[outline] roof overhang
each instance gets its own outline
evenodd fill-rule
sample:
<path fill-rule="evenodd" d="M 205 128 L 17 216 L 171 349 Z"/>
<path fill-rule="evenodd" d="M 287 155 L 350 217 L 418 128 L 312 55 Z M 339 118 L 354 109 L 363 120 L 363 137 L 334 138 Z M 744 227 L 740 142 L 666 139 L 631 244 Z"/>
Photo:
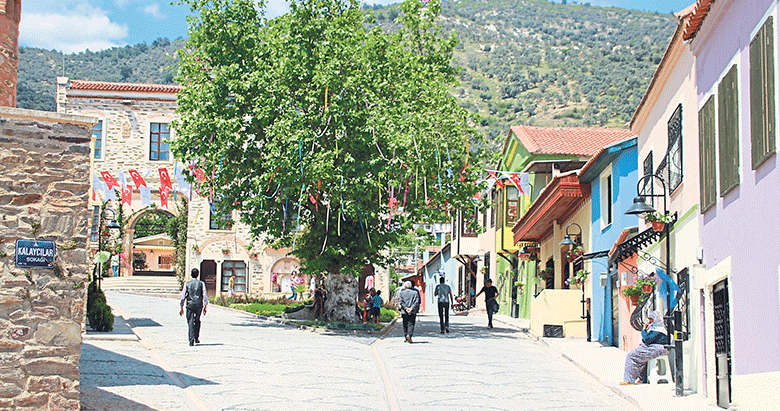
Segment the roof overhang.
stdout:
<path fill-rule="evenodd" d="M 534 173 L 551 173 L 553 165 L 557 163 L 560 172 L 566 172 L 580 169 L 586 164 L 586 160 L 582 160 L 568 159 L 564 160 L 558 159 L 560 160 L 539 160 L 530 162 L 523 170 L 523 172 Z"/>
<path fill-rule="evenodd" d="M 539 242 L 552 234 L 554 221 L 566 221 L 590 195 L 590 184 L 580 184 L 578 176 L 574 173 L 558 176 L 552 180 L 512 229 L 514 242 L 527 241 Z"/>

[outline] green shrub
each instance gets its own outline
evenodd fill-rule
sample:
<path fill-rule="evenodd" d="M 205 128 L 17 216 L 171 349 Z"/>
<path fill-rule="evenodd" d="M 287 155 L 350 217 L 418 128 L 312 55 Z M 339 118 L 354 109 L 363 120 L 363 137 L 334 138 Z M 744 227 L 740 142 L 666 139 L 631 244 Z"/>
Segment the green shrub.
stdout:
<path fill-rule="evenodd" d="M 96 303 L 99 302 L 106 304 L 106 298 L 104 292 L 97 286 L 96 282 L 91 282 L 88 288 L 87 305 L 87 311 L 88 315 L 93 310 Z"/>
<path fill-rule="evenodd" d="M 104 301 L 96 301 L 93 306 L 93 310 L 87 313 L 89 319 L 90 325 L 94 330 L 103 332 L 112 331 L 113 329 L 114 317 L 109 306 Z"/>
<path fill-rule="evenodd" d="M 399 313 L 395 310 L 389 308 L 383 307 L 381 307 L 380 312 L 380 321 L 383 322 L 389 322 L 399 315 Z"/>

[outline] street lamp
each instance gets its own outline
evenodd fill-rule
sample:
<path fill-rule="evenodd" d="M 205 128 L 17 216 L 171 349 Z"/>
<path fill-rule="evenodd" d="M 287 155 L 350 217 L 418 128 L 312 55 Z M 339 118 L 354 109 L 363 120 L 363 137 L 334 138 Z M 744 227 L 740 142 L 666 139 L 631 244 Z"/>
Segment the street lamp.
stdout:
<path fill-rule="evenodd" d="M 562 246 L 575 246 L 581 244 L 582 234 L 582 228 L 576 223 L 569 223 L 566 228 L 564 239 L 559 244 Z M 581 319 L 586 320 L 587 341 L 591 341 L 590 318 L 589 310 L 586 310 L 585 286 L 584 282 L 580 288 L 582 293 L 581 300 L 581 304 L 582 310 Z M 576 226 L 578 230 L 578 234 L 570 234 L 569 230 L 572 226 Z M 575 236 L 576 241 L 571 238 Z"/>
<path fill-rule="evenodd" d="M 655 213 L 657 210 L 645 202 L 645 197 L 657 198 L 659 197 L 663 199 L 663 210 L 664 214 L 668 214 L 667 201 L 667 187 L 662 177 L 656 174 L 649 174 L 640 178 L 637 183 L 637 196 L 634 200 L 633 205 L 624 213 L 630 215 L 639 215 L 649 213 Z M 683 372 L 682 339 L 678 337 L 678 327 L 681 326 L 680 321 L 676 321 L 674 316 L 669 315 L 671 312 L 671 288 L 667 283 L 666 304 L 666 311 L 665 320 L 668 330 L 674 330 L 675 364 L 675 370 L 674 374 L 676 396 L 684 396 L 683 383 Z M 664 224 L 665 248 L 665 261 L 667 273 L 670 277 L 672 272 L 670 254 L 669 224 Z M 661 185 L 662 190 L 660 194 L 652 194 L 642 193 L 641 189 L 643 182 L 647 185 L 647 180 L 650 180 L 650 185 L 652 189 L 653 179 L 657 180 Z"/>
<path fill-rule="evenodd" d="M 580 226 L 576 223 L 570 223 L 566 228 L 565 233 L 565 237 L 560 243 L 560 245 L 565 246 L 573 246 L 578 244 L 581 240 L 582 234 L 582 230 Z M 569 227 L 576 226 L 578 230 L 578 234 L 569 234 Z M 572 240 L 572 235 L 576 235 L 577 241 Z"/>
<path fill-rule="evenodd" d="M 100 220 L 100 227 L 104 226 L 110 230 L 118 230 L 122 228 L 117 222 L 116 218 L 116 214 L 113 210 L 108 208 L 104 208 L 103 213 Z M 103 242 L 102 227 L 98 233 L 98 252 L 99 254 L 104 251 L 103 248 Z M 96 278 L 98 281 L 98 286 L 102 275 L 102 261 L 99 262 L 98 271 Z M 109 218 L 106 214 L 110 211 L 111 217 L 109 223 L 104 224 L 104 220 Z M 104 258 L 100 258 L 101 260 Z"/>

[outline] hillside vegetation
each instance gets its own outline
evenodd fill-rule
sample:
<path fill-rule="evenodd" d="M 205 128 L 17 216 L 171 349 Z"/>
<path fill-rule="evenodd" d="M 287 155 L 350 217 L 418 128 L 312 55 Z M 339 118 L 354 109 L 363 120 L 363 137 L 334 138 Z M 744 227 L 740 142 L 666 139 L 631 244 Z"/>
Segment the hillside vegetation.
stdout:
<path fill-rule="evenodd" d="M 575 126 L 623 127 L 630 120 L 663 53 L 676 24 L 673 15 L 578 4 L 551 3 L 545 0 L 450 0 L 444 3 L 441 23 L 445 33 L 456 32 L 460 42 L 454 56 L 455 63 L 462 68 L 459 85 L 452 89 L 462 106 L 480 116 L 480 127 L 494 145 L 499 145 L 510 125 Z M 59 52 L 20 47 L 19 92 L 18 107 L 54 111 L 55 105 L 56 76 L 64 74 L 73 79 L 158 83 L 172 83 L 177 62 L 175 50 L 183 45 L 183 40 L 158 39 L 150 45 L 144 44 L 62 56 Z M 366 11 L 375 13 L 377 23 L 392 31 L 399 10 L 397 6 L 375 6 Z"/>

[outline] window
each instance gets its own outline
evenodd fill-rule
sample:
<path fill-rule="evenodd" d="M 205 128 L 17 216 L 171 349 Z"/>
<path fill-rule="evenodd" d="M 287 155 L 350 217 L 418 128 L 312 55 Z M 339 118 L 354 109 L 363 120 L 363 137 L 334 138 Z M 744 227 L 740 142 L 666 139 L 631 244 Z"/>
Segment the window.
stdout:
<path fill-rule="evenodd" d="M 720 196 L 724 196 L 739 184 L 739 124 L 738 107 L 737 68 L 735 64 L 724 77 L 718 87 L 718 135 Z"/>
<path fill-rule="evenodd" d="M 715 114 L 714 99 L 711 95 L 698 113 L 699 133 L 699 146 L 700 152 L 699 156 L 700 170 L 700 207 L 702 214 L 715 204 L 717 191 L 716 180 L 715 125 Z"/>
<path fill-rule="evenodd" d="M 229 211 L 222 213 L 217 209 L 217 206 L 214 202 L 210 203 L 210 208 L 209 229 L 214 230 L 230 230 L 232 226 L 232 213 L 233 212 Z"/>
<path fill-rule="evenodd" d="M 601 202 L 601 229 L 603 230 L 612 223 L 612 209 L 613 205 L 612 202 L 613 198 L 612 189 L 612 174 L 607 174 L 601 178 Z"/>
<path fill-rule="evenodd" d="M 682 106 L 680 103 L 674 112 L 668 122 L 668 141 L 669 143 L 667 153 L 668 179 L 667 183 L 670 194 L 682 183 Z"/>
<path fill-rule="evenodd" d="M 93 157 L 97 159 L 102 158 L 104 150 L 103 125 L 103 120 L 98 120 L 97 124 L 93 127 L 92 132 L 92 137 L 94 141 L 94 146 Z"/>
<path fill-rule="evenodd" d="M 490 193 L 491 197 L 490 216 L 490 227 L 494 227 L 495 226 L 496 214 L 496 206 L 497 208 L 496 199 L 496 191 L 492 189 Z"/>
<path fill-rule="evenodd" d="M 464 237 L 477 237 L 477 229 L 475 226 L 477 222 L 478 210 L 475 206 L 475 208 L 467 210 L 461 212 L 461 235 Z"/>
<path fill-rule="evenodd" d="M 506 190 L 506 225 L 511 227 L 518 219 L 518 208 L 519 204 L 518 197 L 518 189 L 513 186 L 507 186 L 505 190 Z"/>
<path fill-rule="evenodd" d="M 234 273 L 236 276 L 234 286 L 234 291 L 239 292 L 246 292 L 246 263 L 243 261 L 224 261 L 222 264 L 221 279 L 221 292 L 228 292 L 228 283 L 230 278 Z"/>
<path fill-rule="evenodd" d="M 170 133 L 169 124 L 165 123 L 150 123 L 150 160 L 157 161 L 166 161 L 170 159 L 170 154 L 169 149 Z"/>
<path fill-rule="evenodd" d="M 92 223 L 90 234 L 90 241 L 95 242 L 99 240 L 98 236 L 100 219 L 100 206 L 93 206 L 93 210 Z"/>
<path fill-rule="evenodd" d="M 755 170 L 775 152 L 775 117 L 774 63 L 773 24 L 773 18 L 769 17 L 751 42 L 749 51 L 750 57 L 750 100 L 752 169 Z"/>
<path fill-rule="evenodd" d="M 647 176 L 654 174 L 653 165 L 653 153 L 654 152 L 650 151 L 643 162 L 643 175 L 639 177 Z M 654 183 L 652 178 L 649 178 L 644 181 L 642 189 L 642 193 L 647 194 L 653 194 L 653 183 Z M 654 206 L 654 197 L 646 197 L 645 200 L 647 202 L 652 206 Z"/>

